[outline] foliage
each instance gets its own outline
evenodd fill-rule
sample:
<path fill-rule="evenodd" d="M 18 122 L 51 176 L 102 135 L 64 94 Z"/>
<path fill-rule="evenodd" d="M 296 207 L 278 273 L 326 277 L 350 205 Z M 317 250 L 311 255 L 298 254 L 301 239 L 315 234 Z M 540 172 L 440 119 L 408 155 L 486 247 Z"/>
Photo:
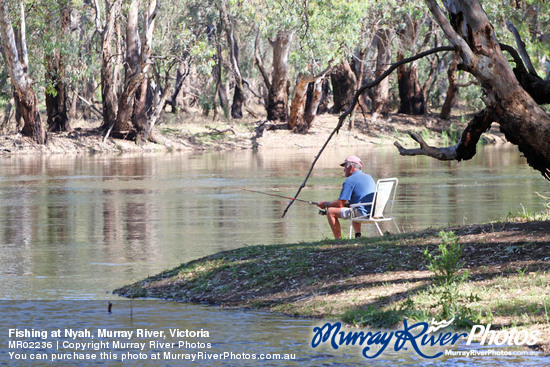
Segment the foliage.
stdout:
<path fill-rule="evenodd" d="M 153 38 L 153 62 L 160 84 L 174 79 L 179 66 L 184 65 L 190 72 L 187 93 L 194 96 L 194 102 L 207 101 L 213 109 L 214 94 L 213 69 L 220 57 L 224 60 L 222 74 L 223 83 L 231 87 L 233 82 L 225 31 L 221 25 L 220 12 L 223 6 L 234 26 L 235 35 L 239 42 L 241 72 L 251 87 L 257 90 L 262 83 L 254 58 L 254 44 L 256 33 L 260 32 L 260 49 L 269 71 L 270 41 L 281 29 L 295 34 L 290 55 L 290 75 L 296 76 L 300 73 L 316 74 L 343 59 L 351 60 L 358 50 L 366 51 L 365 70 L 367 79 L 372 79 L 377 48 L 372 45 L 374 34 L 381 28 L 391 29 L 393 35 L 392 54 L 401 48 L 407 58 L 421 49 L 448 43 L 441 31 L 434 24 L 424 3 L 393 0 L 312 0 L 308 1 L 274 0 L 168 0 L 161 3 Z M 54 54 L 62 57 L 67 67 L 63 80 L 71 91 L 81 91 L 90 85 L 100 97 L 101 39 L 100 28 L 96 29 L 95 10 L 90 2 L 79 0 L 45 0 L 40 2 L 24 1 L 25 6 L 30 74 L 42 92 L 52 92 L 54 87 L 46 72 L 45 58 Z M 545 77 L 550 71 L 550 34 L 550 1 L 525 0 L 511 3 L 499 1 L 484 1 L 483 5 L 494 26 L 498 40 L 516 47 L 512 33 L 506 27 L 506 21 L 511 21 L 518 29 L 539 75 Z M 438 108 L 445 94 L 447 81 L 444 76 L 450 59 L 450 53 L 446 55 L 435 55 L 417 62 L 421 85 L 432 72 L 434 80 L 427 87 L 432 109 Z M 461 104 L 472 110 L 482 108 L 480 86 L 472 85 L 460 89 Z M 414 42 L 404 45 L 396 41 L 398 32 L 407 29 L 407 18 L 419 24 Z M 60 31 L 60 14 L 62 7 L 71 7 L 71 29 L 67 34 Z M 9 1 L 10 13 L 15 30 L 19 28 L 20 17 L 17 2 Z M 459 71 L 459 83 L 464 84 L 470 82 L 470 75 Z M 10 88 L 3 88 L 0 98 L 9 99 Z M 124 22 L 121 22 L 121 35 L 120 46 L 124 49 Z M 101 2 L 100 23 L 105 22 L 105 8 Z M 45 93 L 36 93 L 42 100 Z"/>
<path fill-rule="evenodd" d="M 515 214 L 510 210 L 506 218 L 509 220 L 532 221 L 542 221 L 550 219 L 550 197 L 547 197 L 537 192 L 535 193 L 544 200 L 544 205 L 545 210 L 539 212 L 537 211 L 533 211 L 527 208 L 522 204 L 520 204 L 522 210 Z"/>
<path fill-rule="evenodd" d="M 517 48 L 515 40 L 512 33 L 506 28 L 506 22 L 509 21 L 517 28 L 520 34 L 531 59 L 538 74 L 544 78 L 550 70 L 550 65 L 548 62 L 550 55 L 550 46 L 548 30 L 550 27 L 550 5 L 548 1 L 539 0 L 516 1 L 514 6 L 502 6 L 501 1 L 487 1 L 483 3 L 486 12 L 490 20 L 495 27 L 496 35 L 500 42 L 505 43 Z"/>
<path fill-rule="evenodd" d="M 428 249 L 423 252 L 428 261 L 428 269 L 434 273 L 435 279 L 431 292 L 437 299 L 436 303 L 431 307 L 440 310 L 439 317 L 445 320 L 453 318 L 456 325 L 461 326 L 468 326 L 474 324 L 479 321 L 480 315 L 476 315 L 471 309 L 463 305 L 463 303 L 469 303 L 480 300 L 477 295 L 463 295 L 459 290 L 460 286 L 469 278 L 469 272 L 461 272 L 461 268 L 463 264 L 460 259 L 462 255 L 462 251 L 459 240 L 452 231 L 448 232 L 442 231 L 439 234 L 441 241 L 435 254 L 430 253 Z M 473 317 L 478 320 L 472 320 Z"/>
<path fill-rule="evenodd" d="M 462 265 L 460 259 L 462 252 L 458 239 L 453 232 L 448 232 L 440 231 L 439 236 L 442 242 L 438 247 L 438 253 L 432 255 L 426 248 L 424 254 L 429 262 L 428 267 L 435 275 L 436 282 L 440 285 L 455 283 L 464 280 L 464 275 L 458 273 Z"/>

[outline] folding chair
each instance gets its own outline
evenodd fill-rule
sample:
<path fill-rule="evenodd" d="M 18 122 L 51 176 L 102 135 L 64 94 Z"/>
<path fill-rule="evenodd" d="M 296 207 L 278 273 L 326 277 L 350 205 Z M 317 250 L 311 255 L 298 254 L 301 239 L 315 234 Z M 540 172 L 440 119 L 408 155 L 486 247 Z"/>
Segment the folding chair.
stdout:
<path fill-rule="evenodd" d="M 392 214 L 398 182 L 397 178 L 378 179 L 376 186 L 376 190 L 374 194 L 373 201 L 369 203 L 361 203 L 349 205 L 352 208 L 369 205 L 371 205 L 370 213 L 367 215 L 354 216 L 353 209 L 350 220 L 350 238 L 352 238 L 353 222 L 366 223 L 374 223 L 380 234 L 382 237 L 383 234 L 378 223 L 386 221 L 393 221 L 398 232 L 401 233 L 399 228 Z"/>

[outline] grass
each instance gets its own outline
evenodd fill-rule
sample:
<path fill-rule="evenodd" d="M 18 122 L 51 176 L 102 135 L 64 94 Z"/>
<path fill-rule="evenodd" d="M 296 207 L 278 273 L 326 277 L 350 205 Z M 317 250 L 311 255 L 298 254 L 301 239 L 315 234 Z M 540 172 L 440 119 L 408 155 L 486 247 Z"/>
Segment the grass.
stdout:
<path fill-rule="evenodd" d="M 249 246 L 219 253 L 181 265 L 176 268 L 120 289 L 115 292 L 126 297 L 150 297 L 251 308 L 258 308 L 291 315 L 339 319 L 354 325 L 377 327 L 391 327 L 406 318 L 425 321 L 440 317 L 442 308 L 441 299 L 442 284 L 435 284 L 435 276 L 429 269 L 430 261 L 423 255 L 427 247 L 432 254 L 441 242 L 437 230 L 432 229 L 424 231 L 353 240 L 332 240 L 268 246 Z M 547 324 L 549 319 L 550 301 L 550 222 L 529 222 L 517 218 L 513 221 L 452 228 L 463 247 L 459 262 L 472 274 L 470 278 L 456 284 L 456 291 L 460 296 L 460 310 L 469 310 L 463 319 L 478 323 L 492 323 L 494 327 L 532 327 Z"/>

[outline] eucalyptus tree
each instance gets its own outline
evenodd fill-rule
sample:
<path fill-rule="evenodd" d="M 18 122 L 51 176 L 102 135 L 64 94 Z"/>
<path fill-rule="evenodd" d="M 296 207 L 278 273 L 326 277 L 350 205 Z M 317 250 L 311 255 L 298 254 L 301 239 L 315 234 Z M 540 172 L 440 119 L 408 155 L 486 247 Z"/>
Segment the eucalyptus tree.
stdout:
<path fill-rule="evenodd" d="M 322 93 L 322 79 L 330 72 L 333 67 L 351 56 L 361 30 L 361 20 L 365 10 L 362 6 L 363 1 L 345 1 L 328 0 L 297 3 L 293 6 L 297 7 L 296 13 L 300 18 L 301 27 L 296 30 L 297 40 L 296 47 L 291 51 L 290 58 L 297 74 L 293 97 L 290 109 L 289 127 L 296 132 L 304 133 L 308 131 L 315 117 Z M 313 94 L 308 104 L 309 108 L 306 112 L 306 94 L 309 83 L 313 83 Z"/>
<path fill-rule="evenodd" d="M 239 4 L 234 4 L 234 1 L 223 0 L 218 2 L 218 8 L 221 27 L 224 29 L 227 41 L 229 52 L 229 64 L 230 64 L 234 79 L 234 88 L 233 101 L 231 107 L 231 117 L 235 119 L 239 119 L 243 117 L 242 108 L 245 102 L 244 79 L 241 71 L 239 54 L 239 43 L 235 29 L 235 16 L 231 13 Z M 221 52 L 219 54 L 221 57 Z"/>
<path fill-rule="evenodd" d="M 152 50 L 153 34 L 159 3 L 155 0 L 143 4 L 138 0 L 128 0 L 123 5 L 123 0 L 105 0 L 105 22 L 101 22 L 99 5 L 96 1 L 97 26 L 102 36 L 102 68 L 103 128 L 114 135 L 126 138 L 135 138 L 137 142 L 150 139 L 153 127 L 149 119 L 150 112 L 146 108 Z M 120 93 L 116 93 L 122 79 L 119 75 L 120 61 L 113 52 L 113 44 L 118 48 L 118 53 L 124 52 L 124 81 Z M 124 37 L 116 31 L 115 25 L 124 9 L 126 18 Z M 140 11 L 142 23 L 140 27 Z"/>
<path fill-rule="evenodd" d="M 196 95 L 207 92 L 201 90 L 200 81 L 193 75 L 198 75 L 202 78 L 211 74 L 214 63 L 215 46 L 209 45 L 208 33 L 210 20 L 201 18 L 205 8 L 192 0 L 169 0 L 163 2 L 160 9 L 156 27 L 156 40 L 153 44 L 153 73 L 155 84 L 154 94 L 159 95 L 171 88 L 171 80 L 173 80 L 173 89 L 169 91 L 170 95 L 166 100 L 166 104 L 171 106 L 171 112 L 175 113 L 187 109 L 184 100 L 187 95 Z"/>
<path fill-rule="evenodd" d="M 69 32 L 71 11 L 71 0 L 57 0 L 55 1 L 44 1 L 42 4 L 44 8 L 43 38 L 45 73 L 47 118 L 48 130 L 53 132 L 58 131 L 70 131 L 68 112 L 68 97 L 66 69 L 70 43 L 70 36 Z"/>
<path fill-rule="evenodd" d="M 257 33 L 255 45 L 255 62 L 261 74 L 268 93 L 265 104 L 268 120 L 275 121 L 287 122 L 289 115 L 289 99 L 291 70 L 289 62 L 289 57 L 296 33 L 300 26 L 300 17 L 298 13 L 298 8 L 293 1 L 269 0 L 257 1 L 257 5 L 253 9 L 255 13 L 251 15 L 256 21 Z M 267 70 L 264 64 L 265 57 L 262 57 L 261 44 L 262 39 L 267 40 L 271 50 L 271 73 Z"/>
<path fill-rule="evenodd" d="M 10 16 L 10 11 L 7 0 L 1 0 L 0 5 L 0 35 L 8 72 L 15 90 L 15 99 L 16 107 L 20 110 L 24 124 L 21 133 L 26 136 L 30 137 L 39 144 L 45 144 L 47 136 L 43 127 L 38 107 L 38 100 L 33 88 L 33 81 L 29 73 L 29 62 L 26 38 L 26 29 L 24 3 L 20 1 L 17 3 L 20 13 L 19 37 L 17 41 L 16 39 Z"/>
<path fill-rule="evenodd" d="M 104 0 L 104 15 L 102 16 L 102 7 L 99 0 L 94 0 L 93 4 L 95 11 L 95 21 L 96 31 L 101 37 L 101 56 L 102 60 L 101 69 L 101 92 L 103 121 L 100 129 L 109 133 L 113 128 L 117 118 L 118 107 L 117 100 L 117 92 L 120 82 L 121 49 L 121 36 L 115 27 L 117 21 L 121 15 L 122 0 Z M 116 53 L 112 50 L 116 47 Z"/>
<path fill-rule="evenodd" d="M 201 103 L 207 112 L 213 107 L 216 114 L 217 98 L 219 97 L 222 108 L 233 118 L 242 118 L 247 98 L 246 88 L 251 88 L 248 78 L 249 67 L 253 52 L 240 52 L 244 48 L 250 47 L 252 43 L 253 24 L 248 17 L 252 6 L 251 2 L 239 0 L 208 1 L 190 0 L 188 7 L 188 25 L 193 31 L 197 40 L 196 47 L 192 48 L 200 75 L 203 79 L 201 83 Z M 230 109 L 225 87 L 226 83 L 231 84 L 234 92 Z"/>
<path fill-rule="evenodd" d="M 512 58 L 517 67 L 513 70 L 502 50 L 514 53 L 514 49 L 499 43 L 496 31 L 478 0 L 446 0 L 443 9 L 436 0 L 425 0 L 434 18 L 444 32 L 447 38 L 458 51 L 461 59 L 461 68 L 474 76 L 479 82 L 484 94 L 483 99 L 486 108 L 476 114 L 465 129 L 460 140 L 455 146 L 444 148 L 429 147 L 419 136 L 411 135 L 421 146 L 417 149 L 405 149 L 398 145 L 400 153 L 406 155 L 421 154 L 444 160 L 458 160 L 469 159 L 475 155 L 477 142 L 482 134 L 495 122 L 499 124 L 507 139 L 518 147 L 525 156 L 529 165 L 550 179 L 550 116 L 538 104 L 550 103 L 550 93 L 539 94 L 540 90 L 548 90 L 550 82 L 537 76 L 535 68 L 526 67 L 519 55 Z"/>

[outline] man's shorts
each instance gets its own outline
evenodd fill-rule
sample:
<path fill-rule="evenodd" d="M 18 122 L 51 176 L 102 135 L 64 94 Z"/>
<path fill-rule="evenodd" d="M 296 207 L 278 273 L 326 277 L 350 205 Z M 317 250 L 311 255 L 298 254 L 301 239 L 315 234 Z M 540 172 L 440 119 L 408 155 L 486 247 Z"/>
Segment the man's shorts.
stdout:
<path fill-rule="evenodd" d="M 353 211 L 353 217 L 358 217 L 364 215 L 358 208 L 353 208 L 343 207 L 345 208 L 341 208 L 340 214 L 342 219 L 350 219 L 352 211 Z"/>

